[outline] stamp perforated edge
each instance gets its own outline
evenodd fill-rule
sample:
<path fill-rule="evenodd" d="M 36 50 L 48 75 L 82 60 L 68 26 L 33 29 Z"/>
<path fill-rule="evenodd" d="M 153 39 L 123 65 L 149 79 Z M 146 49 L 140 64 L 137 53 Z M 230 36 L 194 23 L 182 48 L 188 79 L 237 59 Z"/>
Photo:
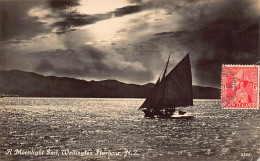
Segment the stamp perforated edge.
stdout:
<path fill-rule="evenodd" d="M 254 110 L 258 110 L 259 108 L 259 88 L 260 90 L 259 85 L 260 85 L 259 82 L 260 74 L 259 76 L 260 72 L 259 69 L 260 69 L 259 65 L 253 64 L 222 64 L 221 71 L 221 99 L 220 97 L 221 101 L 220 99 L 221 103 L 221 107 L 222 109 L 237 110 L 243 109 L 252 110 L 250 109 Z M 257 67 L 258 69 L 258 80 L 257 78 L 258 83 L 257 81 L 258 86 L 257 101 L 257 106 L 258 104 L 257 108 L 234 108 L 226 107 L 222 107 L 222 84 L 223 86 L 222 82 L 222 78 L 223 66 L 238 67 Z"/>

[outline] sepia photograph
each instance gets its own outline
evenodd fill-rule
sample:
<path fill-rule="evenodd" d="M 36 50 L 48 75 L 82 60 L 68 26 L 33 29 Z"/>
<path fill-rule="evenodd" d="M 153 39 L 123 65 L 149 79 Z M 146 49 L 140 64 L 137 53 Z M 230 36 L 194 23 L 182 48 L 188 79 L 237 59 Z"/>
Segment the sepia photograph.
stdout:
<path fill-rule="evenodd" d="M 260 114 L 259 110 L 260 30 L 260 0 L 0 0 L 0 161 L 7 161 L 204 161 L 260 161 Z"/>

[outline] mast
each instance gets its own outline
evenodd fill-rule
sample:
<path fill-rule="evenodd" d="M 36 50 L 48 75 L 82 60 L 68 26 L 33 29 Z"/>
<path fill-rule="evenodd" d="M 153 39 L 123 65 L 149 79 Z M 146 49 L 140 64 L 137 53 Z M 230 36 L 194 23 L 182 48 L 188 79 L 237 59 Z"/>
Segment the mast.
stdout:
<path fill-rule="evenodd" d="M 168 61 L 167 61 L 165 69 L 163 74 L 163 78 L 164 78 L 167 72 L 167 70 L 168 66 L 171 53 L 170 53 L 168 57 Z"/>

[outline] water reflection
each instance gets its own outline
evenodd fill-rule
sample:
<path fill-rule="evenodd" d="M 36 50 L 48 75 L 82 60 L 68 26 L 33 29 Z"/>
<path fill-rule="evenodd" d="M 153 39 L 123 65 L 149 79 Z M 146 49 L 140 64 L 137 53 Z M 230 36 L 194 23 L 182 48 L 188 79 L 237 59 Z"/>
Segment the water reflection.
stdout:
<path fill-rule="evenodd" d="M 250 152 L 252 157 L 257 158 L 259 146 L 259 112 L 247 110 L 228 110 L 220 109 L 220 100 L 195 100 L 193 107 L 189 107 L 185 110 L 192 112 L 197 116 L 191 120 L 157 119 L 148 119 L 143 117 L 143 113 L 137 110 L 142 103 L 144 99 L 94 99 L 72 98 L 4 98 L 0 103 L 1 109 L 0 113 L 1 117 L 0 126 L 1 159 L 5 160 L 20 159 L 25 160 L 29 159 L 48 160 L 72 160 L 76 158 L 76 160 L 172 160 L 237 160 L 250 159 L 250 157 L 242 157 L 240 152 Z M 97 150 L 101 151 L 104 155 L 64 156 L 9 156 L 4 154 L 7 149 L 33 149 L 45 149 L 45 153 L 49 149 L 53 151 L 57 150 L 60 152 L 65 149 L 80 151 L 91 151 L 97 155 Z M 116 154 L 122 154 L 129 151 L 136 151 L 139 155 L 105 155 L 105 153 Z"/>

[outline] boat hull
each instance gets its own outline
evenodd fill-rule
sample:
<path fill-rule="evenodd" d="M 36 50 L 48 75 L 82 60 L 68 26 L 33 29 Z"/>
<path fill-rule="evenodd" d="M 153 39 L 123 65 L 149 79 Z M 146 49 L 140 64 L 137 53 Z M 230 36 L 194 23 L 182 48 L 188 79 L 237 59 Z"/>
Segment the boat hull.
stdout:
<path fill-rule="evenodd" d="M 193 119 L 194 117 L 191 113 L 179 114 L 175 114 L 175 113 L 170 117 L 173 119 Z"/>
<path fill-rule="evenodd" d="M 181 112 L 183 111 L 179 112 L 181 111 L 177 112 L 169 111 L 168 112 L 162 111 L 157 111 L 143 110 L 143 111 L 145 115 L 145 117 L 152 118 L 164 118 L 179 119 L 193 119 L 194 117 L 191 113 Z"/>
<path fill-rule="evenodd" d="M 166 111 L 168 112 L 162 111 L 157 111 L 143 110 L 143 111 L 145 115 L 145 117 L 154 118 L 156 117 L 161 118 L 169 118 L 173 115 L 173 111 Z"/>

